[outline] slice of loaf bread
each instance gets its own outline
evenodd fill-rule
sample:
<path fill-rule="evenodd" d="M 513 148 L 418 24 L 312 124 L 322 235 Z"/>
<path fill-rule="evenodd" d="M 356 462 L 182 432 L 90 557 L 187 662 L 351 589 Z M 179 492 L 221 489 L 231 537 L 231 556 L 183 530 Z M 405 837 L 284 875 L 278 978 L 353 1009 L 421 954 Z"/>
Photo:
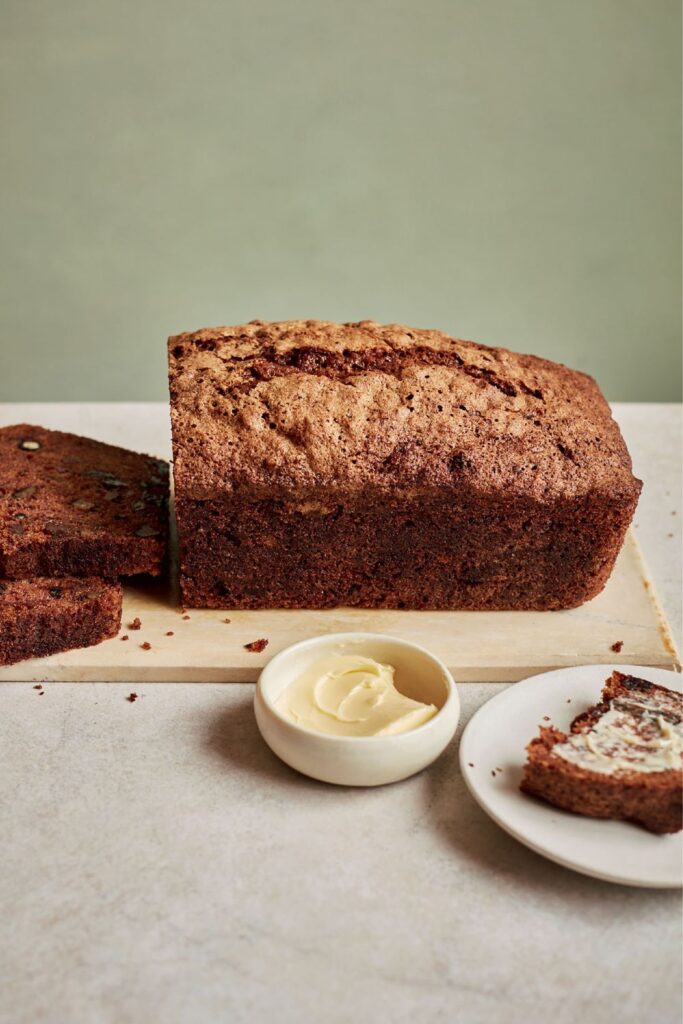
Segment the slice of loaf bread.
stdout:
<path fill-rule="evenodd" d="M 521 790 L 563 809 L 592 817 L 631 821 L 653 832 L 666 833 L 679 831 L 683 826 L 682 803 L 683 695 L 664 687 L 615 671 L 605 684 L 600 702 L 575 718 L 567 735 L 554 727 L 541 727 L 539 736 L 530 742 Z"/>
<path fill-rule="evenodd" d="M 107 578 L 142 573 L 161 574 L 167 542 L 168 499 L 168 465 L 160 460 L 75 435 L 23 424 L 0 429 L 0 577 L 17 579 L 40 576 L 101 576 Z"/>
<path fill-rule="evenodd" d="M 39 657 L 76 648 L 94 645 L 116 634 L 120 626 L 122 593 L 120 585 L 95 578 L 36 578 L 28 580 L 0 580 L 0 665 L 12 664 L 28 658 Z"/>

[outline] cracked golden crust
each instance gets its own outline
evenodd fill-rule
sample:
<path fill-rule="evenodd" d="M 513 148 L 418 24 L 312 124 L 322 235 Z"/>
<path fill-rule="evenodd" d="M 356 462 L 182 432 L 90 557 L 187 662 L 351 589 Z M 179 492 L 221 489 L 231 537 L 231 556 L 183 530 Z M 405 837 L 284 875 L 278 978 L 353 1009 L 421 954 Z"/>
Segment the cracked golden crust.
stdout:
<path fill-rule="evenodd" d="M 406 493 L 467 487 L 484 494 L 510 493 L 541 504 L 595 493 L 634 504 L 641 486 L 632 475 L 630 457 L 606 402 L 592 378 L 549 361 L 450 337 L 442 333 L 366 321 L 344 324 L 315 321 L 255 322 L 246 325 L 206 329 L 169 338 L 169 359 L 176 490 L 185 497 L 201 500 L 232 493 L 306 501 L 312 494 L 357 495 L 365 491 Z"/>

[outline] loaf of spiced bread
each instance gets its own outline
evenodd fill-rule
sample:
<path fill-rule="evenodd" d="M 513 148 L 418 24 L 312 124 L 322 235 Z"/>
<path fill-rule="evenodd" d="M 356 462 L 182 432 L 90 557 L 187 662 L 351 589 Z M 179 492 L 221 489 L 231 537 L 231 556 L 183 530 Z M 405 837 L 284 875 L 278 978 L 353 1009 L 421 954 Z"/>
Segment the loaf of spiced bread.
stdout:
<path fill-rule="evenodd" d="M 169 353 L 175 489 L 183 603 L 193 607 L 316 608 L 342 605 L 415 609 L 561 609 L 579 605 L 599 593 L 609 576 L 641 492 L 624 441 L 598 386 L 590 377 L 546 360 L 452 338 L 443 333 L 364 321 L 345 325 L 314 321 L 254 322 L 242 326 L 207 329 L 170 338 Z"/>

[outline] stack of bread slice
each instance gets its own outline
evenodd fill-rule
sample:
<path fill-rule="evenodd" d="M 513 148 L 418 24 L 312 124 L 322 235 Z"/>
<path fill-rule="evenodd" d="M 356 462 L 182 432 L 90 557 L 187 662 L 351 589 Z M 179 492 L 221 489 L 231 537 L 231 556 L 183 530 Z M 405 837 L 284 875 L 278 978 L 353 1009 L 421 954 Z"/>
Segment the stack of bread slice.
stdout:
<path fill-rule="evenodd" d="M 168 464 L 160 460 L 79 436 L 25 424 L 0 428 L 0 665 L 95 644 L 115 635 L 120 628 L 122 600 L 121 578 L 143 573 L 158 577 L 164 569 L 168 539 Z"/>

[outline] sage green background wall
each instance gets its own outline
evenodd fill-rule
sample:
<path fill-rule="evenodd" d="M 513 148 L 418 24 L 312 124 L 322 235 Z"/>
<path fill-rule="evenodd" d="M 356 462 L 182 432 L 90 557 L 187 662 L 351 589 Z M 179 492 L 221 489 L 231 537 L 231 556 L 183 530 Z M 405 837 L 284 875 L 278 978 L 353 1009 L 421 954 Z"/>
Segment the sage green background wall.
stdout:
<path fill-rule="evenodd" d="M 594 373 L 613 400 L 678 399 L 681 379 L 681 213 L 680 8 L 677 0 L 111 0 L 2 0 L 0 11 L 2 265 L 0 276 L 0 399 L 144 399 L 165 397 L 165 335 L 185 329 L 255 318 L 390 319 L 547 355 Z"/>

